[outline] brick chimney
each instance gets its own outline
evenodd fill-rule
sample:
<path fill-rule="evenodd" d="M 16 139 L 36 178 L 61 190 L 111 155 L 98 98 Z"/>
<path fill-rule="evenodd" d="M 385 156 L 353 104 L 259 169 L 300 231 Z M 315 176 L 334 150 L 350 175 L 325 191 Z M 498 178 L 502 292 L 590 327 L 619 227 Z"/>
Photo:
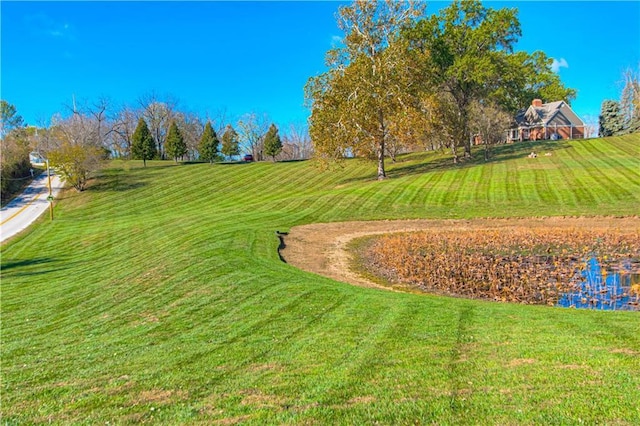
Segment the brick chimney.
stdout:
<path fill-rule="evenodd" d="M 542 107 L 542 100 L 540 99 L 534 99 L 532 102 L 532 106 L 535 107 Z"/>

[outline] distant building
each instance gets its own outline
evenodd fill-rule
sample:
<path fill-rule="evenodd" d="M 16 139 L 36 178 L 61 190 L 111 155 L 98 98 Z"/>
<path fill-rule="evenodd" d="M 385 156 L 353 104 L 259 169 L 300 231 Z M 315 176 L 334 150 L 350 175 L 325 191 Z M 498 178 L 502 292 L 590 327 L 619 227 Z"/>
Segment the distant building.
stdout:
<path fill-rule="evenodd" d="M 30 152 L 29 157 L 30 163 L 34 166 L 42 166 L 46 165 L 46 161 L 48 161 L 43 157 L 42 157 L 40 153 L 36 152 Z"/>
<path fill-rule="evenodd" d="M 531 105 L 526 109 L 519 111 L 515 118 L 516 127 L 509 130 L 507 136 L 508 142 L 520 141 L 550 139 L 550 140 L 585 138 L 585 124 L 575 113 L 565 101 L 559 101 L 543 104 L 540 99 L 534 99 Z"/>

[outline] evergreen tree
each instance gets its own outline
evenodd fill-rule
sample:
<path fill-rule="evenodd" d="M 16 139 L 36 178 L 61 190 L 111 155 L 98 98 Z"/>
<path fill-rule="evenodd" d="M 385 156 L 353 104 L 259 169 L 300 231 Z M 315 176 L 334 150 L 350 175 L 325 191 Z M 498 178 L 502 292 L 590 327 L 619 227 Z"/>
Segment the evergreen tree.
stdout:
<path fill-rule="evenodd" d="M 167 135 L 165 148 L 166 152 L 170 157 L 174 158 L 177 164 L 178 157 L 182 158 L 187 152 L 187 148 L 186 143 L 175 121 L 172 121 Z"/>
<path fill-rule="evenodd" d="M 222 137 L 222 147 L 221 152 L 226 156 L 231 157 L 235 155 L 239 155 L 239 144 L 238 135 L 231 125 L 228 124 Z"/>
<path fill-rule="evenodd" d="M 22 127 L 24 123 L 23 118 L 19 115 L 17 113 L 15 106 L 11 104 L 4 100 L 0 100 L 0 137 L 4 137 L 6 133 L 13 129 Z"/>
<path fill-rule="evenodd" d="M 273 124 L 271 124 L 264 138 L 264 151 L 265 155 L 271 156 L 275 163 L 275 158 L 282 150 L 282 142 L 280 136 L 279 136 L 277 127 Z"/>
<path fill-rule="evenodd" d="M 618 102 L 611 100 L 606 100 L 602 103 L 601 112 L 599 119 L 599 136 L 602 137 L 619 135 L 624 133 L 624 117 L 622 113 Z"/>
<path fill-rule="evenodd" d="M 132 143 L 131 150 L 133 159 L 142 159 L 145 167 L 146 167 L 146 160 L 153 159 L 156 155 L 156 145 L 147 125 L 143 118 L 140 118 L 132 137 Z"/>
<path fill-rule="evenodd" d="M 208 162 L 212 163 L 218 157 L 219 143 L 216 133 L 212 127 L 210 122 L 207 122 L 200 140 L 199 147 L 199 154 L 201 159 Z"/>

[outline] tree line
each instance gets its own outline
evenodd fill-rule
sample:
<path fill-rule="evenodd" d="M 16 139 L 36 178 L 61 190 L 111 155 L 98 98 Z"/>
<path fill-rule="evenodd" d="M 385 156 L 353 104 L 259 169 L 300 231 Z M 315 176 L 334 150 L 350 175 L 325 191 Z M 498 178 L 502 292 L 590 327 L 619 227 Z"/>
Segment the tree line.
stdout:
<path fill-rule="evenodd" d="M 27 133 L 24 129 L 24 120 L 17 112 L 15 107 L 4 100 L 0 100 L 0 134 L 2 143 L 0 147 L 0 197 L 3 205 L 10 197 L 21 189 L 24 183 L 30 176 L 29 146 L 26 142 L 26 137 L 22 136 L 18 137 L 18 134 Z"/>
<path fill-rule="evenodd" d="M 50 123 L 25 127 L 24 120 L 18 115 L 15 107 L 6 101 L 2 101 L 2 124 L 3 172 L 11 170 L 12 175 L 27 176 L 29 169 L 29 152 L 35 152 L 48 159 L 70 185 L 80 191 L 84 190 L 90 176 L 109 158 L 142 160 L 146 166 L 146 160 L 201 161 L 212 163 L 227 160 L 235 160 L 243 153 L 252 154 L 254 160 L 292 160 L 309 158 L 313 151 L 306 126 L 292 124 L 283 136 L 266 114 L 249 113 L 242 116 L 234 124 L 230 123 L 223 110 L 213 117 L 182 111 L 173 97 L 152 93 L 142 96 L 137 102 L 137 107 L 126 105 L 116 108 L 110 100 L 103 98 L 90 102 L 73 103 L 65 107 L 65 113 L 57 113 L 51 118 Z M 3 167 L 11 157 L 12 166 Z"/>
<path fill-rule="evenodd" d="M 140 97 L 135 104 L 116 107 L 106 98 L 67 107 L 64 114 L 55 114 L 50 123 L 25 129 L 13 106 L 3 100 L 1 125 L 3 171 L 19 177 L 25 173 L 25 152 L 36 151 L 53 161 L 76 189 L 83 190 L 90 175 L 106 158 L 150 160 L 198 161 L 213 162 L 235 158 L 242 153 L 252 154 L 255 160 L 302 159 L 314 155 L 322 164 L 350 156 L 366 157 L 376 161 L 378 179 L 386 178 L 385 159 L 410 150 L 447 149 L 456 163 L 470 157 L 475 139 L 483 141 L 486 160 L 490 154 L 489 146 L 501 142 L 517 111 L 535 99 L 572 101 L 577 91 L 565 86 L 551 67 L 553 60 L 541 51 L 530 53 L 513 50 L 521 34 L 517 8 L 494 9 L 483 6 L 479 0 L 456 0 L 436 14 L 427 16 L 425 2 L 385 0 L 381 1 L 357 0 L 338 9 L 338 26 L 344 33 L 341 45 L 326 52 L 327 72 L 309 79 L 305 87 L 306 102 L 311 112 L 307 125 L 292 126 L 283 137 L 265 114 L 247 113 L 232 125 L 223 110 L 213 117 L 180 110 L 176 98 L 150 93 Z M 640 130 L 640 87 L 637 73 L 628 72 L 620 102 L 604 101 L 600 118 L 600 135 L 605 136 Z M 16 157 L 12 165 L 5 167 L 5 159 Z"/>

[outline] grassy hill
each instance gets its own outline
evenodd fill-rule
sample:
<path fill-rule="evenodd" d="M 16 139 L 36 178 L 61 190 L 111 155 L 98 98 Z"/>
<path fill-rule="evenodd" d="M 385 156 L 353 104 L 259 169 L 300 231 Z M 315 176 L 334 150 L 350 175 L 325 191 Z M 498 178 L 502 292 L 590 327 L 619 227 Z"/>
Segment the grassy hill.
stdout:
<path fill-rule="evenodd" d="M 576 424 L 581 423 L 640 424 L 640 316 L 636 313 L 579 311 L 396 293 L 354 287 L 300 271 L 279 261 L 275 231 L 306 223 L 364 219 L 514 217 L 581 215 L 638 215 L 640 211 L 640 135 L 605 139 L 501 146 L 491 162 L 476 161 L 454 167 L 449 158 L 433 152 L 407 155 L 389 167 L 389 180 L 377 182 L 374 165 L 355 159 L 330 172 L 319 172 L 311 162 L 232 164 L 225 165 L 153 163 L 145 169 L 136 162 L 114 162 L 85 193 L 68 192 L 58 201 L 54 223 L 44 218 L 24 234 L 2 246 L 1 312 L 2 316 L 2 422 L 7 424 L 138 422 L 220 424 L 417 424 Z M 525 158 L 533 148 L 541 155 L 535 159 Z"/>

